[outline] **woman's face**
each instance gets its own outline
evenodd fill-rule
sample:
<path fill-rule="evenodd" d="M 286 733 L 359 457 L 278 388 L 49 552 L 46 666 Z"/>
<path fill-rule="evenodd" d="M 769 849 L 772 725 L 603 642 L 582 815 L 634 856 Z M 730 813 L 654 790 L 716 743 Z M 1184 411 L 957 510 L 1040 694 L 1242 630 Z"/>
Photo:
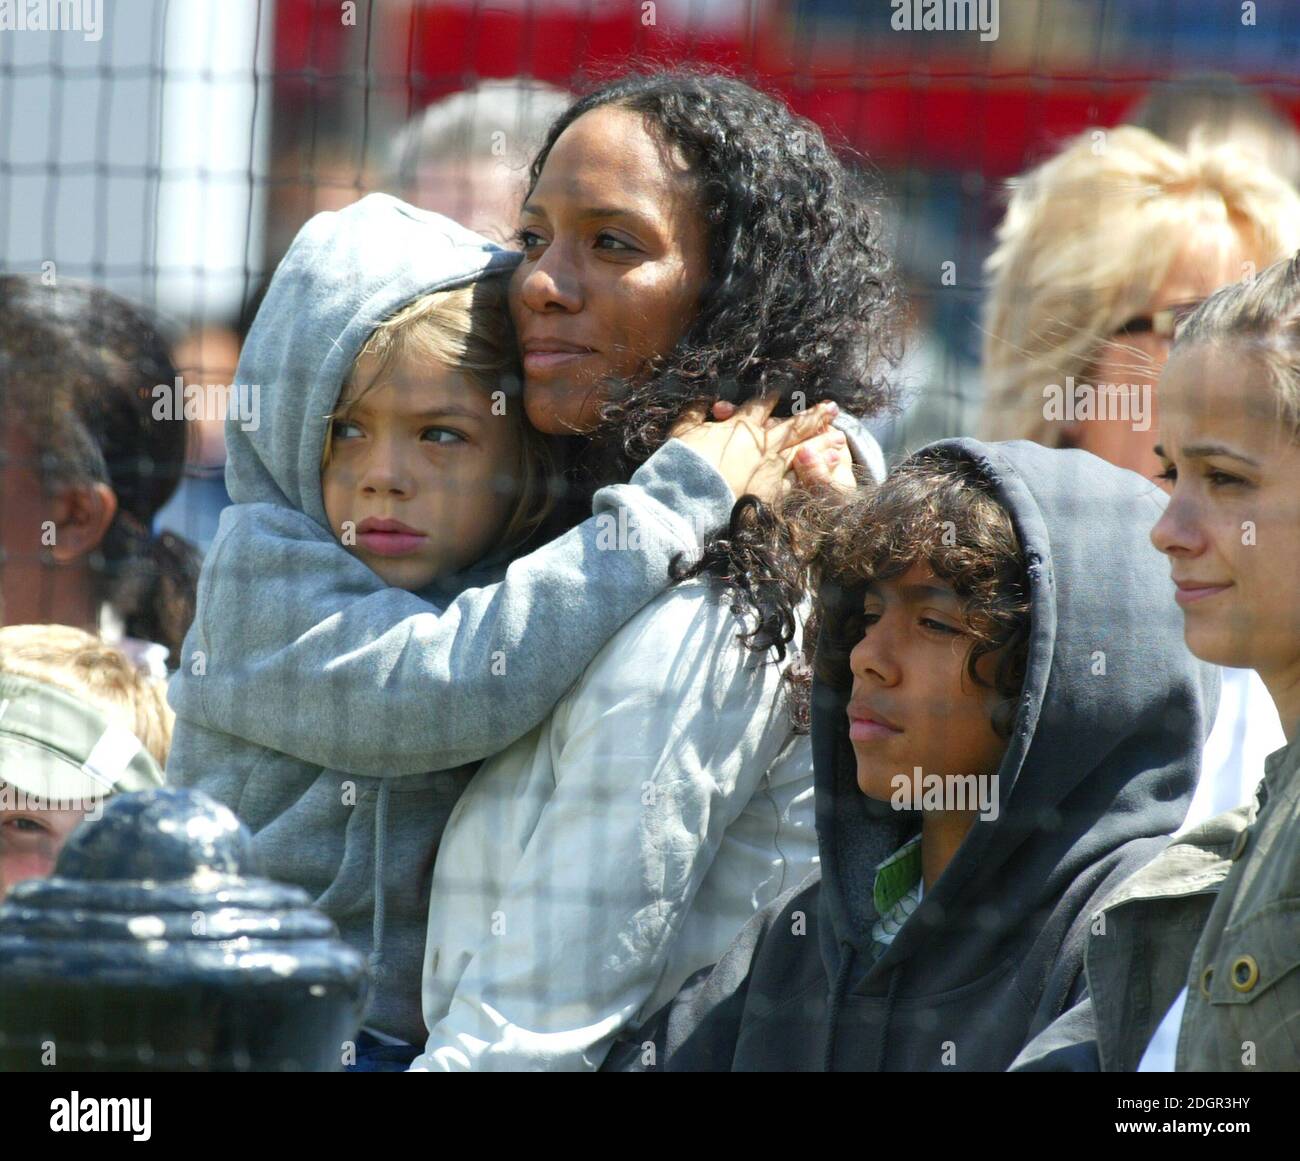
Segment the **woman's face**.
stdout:
<path fill-rule="evenodd" d="M 1286 710 L 1280 690 L 1300 688 L 1300 601 L 1296 597 L 1300 570 L 1300 448 L 1281 430 L 1266 370 L 1251 355 L 1239 349 L 1199 344 L 1179 351 L 1169 363 L 1161 383 L 1162 402 L 1159 453 L 1174 486 L 1169 506 L 1150 534 L 1155 547 L 1169 556 L 1189 649 L 1206 662 L 1259 670 L 1281 711 Z"/>
<path fill-rule="evenodd" d="M 535 428 L 552 435 L 588 432 L 596 425 L 604 380 L 635 377 L 648 359 L 670 352 L 694 319 L 708 275 L 708 234 L 697 203 L 694 180 L 683 157 L 651 137 L 639 113 L 604 106 L 579 116 L 558 138 L 522 214 L 520 236 L 525 256 L 510 281 L 510 305 L 523 359 L 525 412 Z"/>
<path fill-rule="evenodd" d="M 1115 335 L 1103 347 L 1096 363 L 1090 370 L 1086 381 L 1101 393 L 1129 395 L 1126 407 L 1116 397 L 1103 414 L 1117 418 L 1095 418 L 1077 422 L 1064 442 L 1091 452 L 1117 466 L 1149 476 L 1160 469 L 1154 450 L 1157 439 L 1156 398 L 1155 385 L 1169 356 L 1171 339 L 1150 329 Z M 1250 257 L 1238 232 L 1229 224 L 1208 220 L 1191 230 L 1183 247 L 1144 310 L 1136 316 L 1144 323 L 1160 312 L 1189 303 L 1199 302 L 1221 287 L 1242 277 L 1244 264 Z"/>

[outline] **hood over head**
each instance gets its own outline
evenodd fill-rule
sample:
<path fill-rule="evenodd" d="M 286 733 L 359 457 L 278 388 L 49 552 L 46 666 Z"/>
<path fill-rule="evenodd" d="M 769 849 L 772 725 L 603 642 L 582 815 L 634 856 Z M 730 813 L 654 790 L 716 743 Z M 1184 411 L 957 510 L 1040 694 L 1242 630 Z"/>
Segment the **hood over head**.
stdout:
<path fill-rule="evenodd" d="M 416 208 L 386 194 L 371 194 L 339 211 L 316 214 L 300 231 L 276 271 L 240 355 L 236 391 L 256 389 L 256 422 L 232 416 L 226 422 L 228 492 L 235 503 L 266 503 L 294 508 L 328 529 L 320 483 L 320 462 L 331 414 L 355 361 L 376 325 L 419 296 L 471 284 L 484 276 L 510 273 L 523 256 L 502 248 L 441 215 Z"/>
<path fill-rule="evenodd" d="M 1012 732 L 999 772 L 997 818 L 977 819 L 955 856 L 876 965 L 870 955 L 874 867 L 920 828 L 920 816 L 868 799 L 858 788 L 846 713 L 849 693 L 818 681 L 813 688 L 813 739 L 822 884 L 820 895 L 822 953 L 832 977 L 840 969 L 846 943 L 856 949 L 857 983 L 875 966 L 889 972 L 924 949 L 927 964 L 961 964 L 1005 958 L 1007 933 L 1030 922 L 1059 947 L 1098 888 L 1136 870 L 1156 854 L 1186 815 L 1197 778 L 1201 747 L 1218 703 L 1218 672 L 1188 652 L 1168 566 L 1147 535 L 1167 502 L 1154 483 L 1082 451 L 1049 449 L 1025 441 L 989 445 L 967 438 L 933 443 L 917 454 L 968 459 L 992 483 L 995 496 L 1011 515 L 1029 574 L 1030 627 L 1026 673 Z"/>

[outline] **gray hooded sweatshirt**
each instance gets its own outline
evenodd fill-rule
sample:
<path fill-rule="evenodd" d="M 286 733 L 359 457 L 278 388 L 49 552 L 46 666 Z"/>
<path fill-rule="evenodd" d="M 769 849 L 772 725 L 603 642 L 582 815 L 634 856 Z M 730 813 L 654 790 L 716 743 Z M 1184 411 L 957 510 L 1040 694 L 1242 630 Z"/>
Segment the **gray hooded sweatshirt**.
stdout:
<path fill-rule="evenodd" d="M 168 768 L 169 784 L 202 788 L 233 809 L 251 828 L 265 875 L 308 888 L 348 942 L 370 954 L 375 981 L 368 1025 L 412 1043 L 423 1043 L 420 984 L 431 870 L 445 820 L 478 761 L 503 749 L 538 725 L 616 630 L 667 586 L 672 556 L 699 552 L 701 534 L 726 523 L 735 498 L 714 466 L 679 441 L 668 441 L 626 483 L 603 488 L 593 498 L 593 518 L 513 563 L 499 553 L 419 594 L 391 588 L 331 535 L 323 504 L 319 466 L 331 412 L 353 364 L 376 324 L 419 295 L 509 273 L 520 259 L 443 217 L 373 194 L 340 212 L 319 214 L 304 226 L 277 271 L 241 355 L 237 378 L 256 407 L 227 422 L 227 485 L 235 504 L 224 512 L 200 579 L 197 613 L 168 693 L 177 718 Z M 611 529 L 636 526 L 643 535 L 611 537 Z"/>

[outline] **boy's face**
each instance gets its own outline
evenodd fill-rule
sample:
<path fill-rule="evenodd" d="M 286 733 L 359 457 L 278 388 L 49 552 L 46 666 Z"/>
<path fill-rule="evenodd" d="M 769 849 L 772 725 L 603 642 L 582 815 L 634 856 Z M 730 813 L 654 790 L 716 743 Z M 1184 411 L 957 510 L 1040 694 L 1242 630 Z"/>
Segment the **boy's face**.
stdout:
<path fill-rule="evenodd" d="M 491 397 L 463 374 L 439 364 L 393 360 L 382 379 L 367 389 L 376 372 L 373 356 L 363 355 L 337 409 L 348 418 L 333 421 L 331 460 L 322 473 L 323 499 L 331 527 L 340 542 L 391 586 L 413 591 L 477 561 L 496 543 L 512 511 L 521 454 L 521 435 L 514 417 L 493 414 Z"/>
<path fill-rule="evenodd" d="M 6 896 L 13 886 L 26 879 L 48 877 L 52 872 L 60 852 L 68 837 L 87 816 L 87 811 L 79 809 L 56 810 L 14 809 L 0 806 L 0 898 Z"/>
<path fill-rule="evenodd" d="M 912 784 L 912 802 L 921 797 L 914 768 L 920 767 L 922 777 L 991 776 L 997 773 L 1007 745 L 993 730 L 990 718 L 999 698 L 995 690 L 973 684 L 965 668 L 971 643 L 955 592 L 922 562 L 897 577 L 868 585 L 864 601 L 865 631 L 851 655 L 852 693 L 848 708 L 851 741 L 856 755 L 859 788 L 870 797 L 888 802 L 895 790 L 894 777 L 905 776 Z M 984 666 L 992 667 L 993 656 L 981 658 L 981 677 L 987 677 Z"/>

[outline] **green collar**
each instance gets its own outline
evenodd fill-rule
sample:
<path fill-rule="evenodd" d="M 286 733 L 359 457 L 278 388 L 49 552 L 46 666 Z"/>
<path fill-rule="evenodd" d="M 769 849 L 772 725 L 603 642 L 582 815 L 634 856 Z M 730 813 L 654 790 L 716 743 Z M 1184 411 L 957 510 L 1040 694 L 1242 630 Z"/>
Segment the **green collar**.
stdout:
<path fill-rule="evenodd" d="M 922 878 L 921 836 L 917 835 L 906 843 L 878 865 L 874 879 L 873 900 L 878 915 L 885 917 Z"/>

